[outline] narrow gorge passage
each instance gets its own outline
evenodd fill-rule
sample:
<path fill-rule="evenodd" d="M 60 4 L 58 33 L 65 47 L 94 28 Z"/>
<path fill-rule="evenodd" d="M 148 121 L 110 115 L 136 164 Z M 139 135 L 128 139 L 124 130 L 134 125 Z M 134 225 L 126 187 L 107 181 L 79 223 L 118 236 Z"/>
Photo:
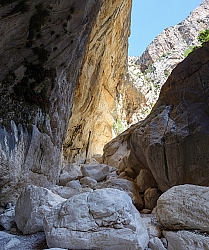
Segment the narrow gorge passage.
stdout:
<path fill-rule="evenodd" d="M 29 0 L 9 0 L 0 2 L 0 42 L 1 46 L 0 55 L 0 194 L 0 233 L 1 247 L 5 250 L 42 250 L 51 248 L 72 249 L 131 250 L 167 250 L 173 250 L 177 244 L 179 250 L 185 250 L 187 246 L 192 250 L 199 244 L 201 250 L 206 250 L 209 243 L 207 210 L 208 212 L 209 160 L 208 148 L 209 138 L 209 40 L 199 43 L 198 34 L 203 29 L 206 35 L 209 29 L 209 0 L 205 0 L 182 22 L 172 27 L 167 28 L 151 43 L 140 57 L 128 57 L 128 38 L 130 34 L 130 25 L 132 0 L 110 0 L 63 0 L 35 1 Z M 188 48 L 195 45 L 196 49 L 188 54 Z"/>

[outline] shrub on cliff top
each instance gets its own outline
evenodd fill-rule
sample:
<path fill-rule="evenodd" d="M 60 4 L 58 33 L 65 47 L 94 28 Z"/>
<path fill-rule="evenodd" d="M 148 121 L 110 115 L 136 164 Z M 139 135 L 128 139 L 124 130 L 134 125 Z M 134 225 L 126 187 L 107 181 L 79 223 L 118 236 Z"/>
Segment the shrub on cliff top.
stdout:
<path fill-rule="evenodd" d="M 184 56 L 186 57 L 193 51 L 201 47 L 202 47 L 203 43 L 208 42 L 209 42 L 209 29 L 204 30 L 200 31 L 199 36 L 198 34 L 197 40 L 199 41 L 201 45 L 199 46 L 190 46 L 190 48 L 189 49 L 185 51 Z"/>
<path fill-rule="evenodd" d="M 209 41 L 209 29 L 205 30 L 200 31 L 199 35 L 198 35 L 197 39 L 201 44 L 202 45 L 204 43 Z"/>

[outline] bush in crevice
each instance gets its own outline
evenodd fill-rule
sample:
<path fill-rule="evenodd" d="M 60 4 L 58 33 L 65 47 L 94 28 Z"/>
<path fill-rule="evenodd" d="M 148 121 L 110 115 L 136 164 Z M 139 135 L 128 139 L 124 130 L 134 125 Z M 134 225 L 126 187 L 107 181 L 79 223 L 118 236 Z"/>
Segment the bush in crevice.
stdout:
<path fill-rule="evenodd" d="M 209 29 L 204 30 L 200 31 L 199 35 L 198 35 L 197 39 L 200 43 L 200 45 L 198 46 L 190 46 L 190 48 L 189 49 L 185 51 L 184 56 L 187 57 L 190 53 L 199 48 L 202 47 L 203 44 L 207 42 L 209 42 Z"/>

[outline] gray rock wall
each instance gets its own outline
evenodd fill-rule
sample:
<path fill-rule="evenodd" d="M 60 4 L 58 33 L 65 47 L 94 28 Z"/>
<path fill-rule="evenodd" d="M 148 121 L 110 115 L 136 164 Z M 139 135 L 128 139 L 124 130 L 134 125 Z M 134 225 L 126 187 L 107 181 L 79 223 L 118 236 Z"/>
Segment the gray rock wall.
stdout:
<path fill-rule="evenodd" d="M 27 183 L 35 183 L 42 186 L 46 186 L 57 181 L 61 165 L 61 156 L 62 146 L 71 112 L 74 92 L 82 66 L 87 44 L 92 27 L 100 7 L 101 1 L 81 0 L 83 1 L 67 0 L 61 1 L 57 0 L 43 1 L 1 1 L 0 8 L 0 31 L 1 35 L 0 42 L 0 66 L 1 70 L 0 81 L 0 177 L 0 206 L 10 201 L 15 202 L 21 188 Z"/>

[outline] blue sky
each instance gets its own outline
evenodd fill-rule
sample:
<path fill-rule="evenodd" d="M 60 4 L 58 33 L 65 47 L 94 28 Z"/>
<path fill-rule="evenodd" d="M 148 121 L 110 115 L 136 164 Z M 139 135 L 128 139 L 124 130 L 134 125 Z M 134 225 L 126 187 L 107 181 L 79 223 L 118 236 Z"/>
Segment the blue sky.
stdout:
<path fill-rule="evenodd" d="M 203 1 L 201 0 L 140 0 L 133 0 L 132 12 L 131 31 L 131 35 L 129 39 L 129 55 L 134 56 L 140 56 L 152 40 L 159 34 L 167 27 L 175 25 L 184 20 L 189 14 L 193 10 Z"/>

